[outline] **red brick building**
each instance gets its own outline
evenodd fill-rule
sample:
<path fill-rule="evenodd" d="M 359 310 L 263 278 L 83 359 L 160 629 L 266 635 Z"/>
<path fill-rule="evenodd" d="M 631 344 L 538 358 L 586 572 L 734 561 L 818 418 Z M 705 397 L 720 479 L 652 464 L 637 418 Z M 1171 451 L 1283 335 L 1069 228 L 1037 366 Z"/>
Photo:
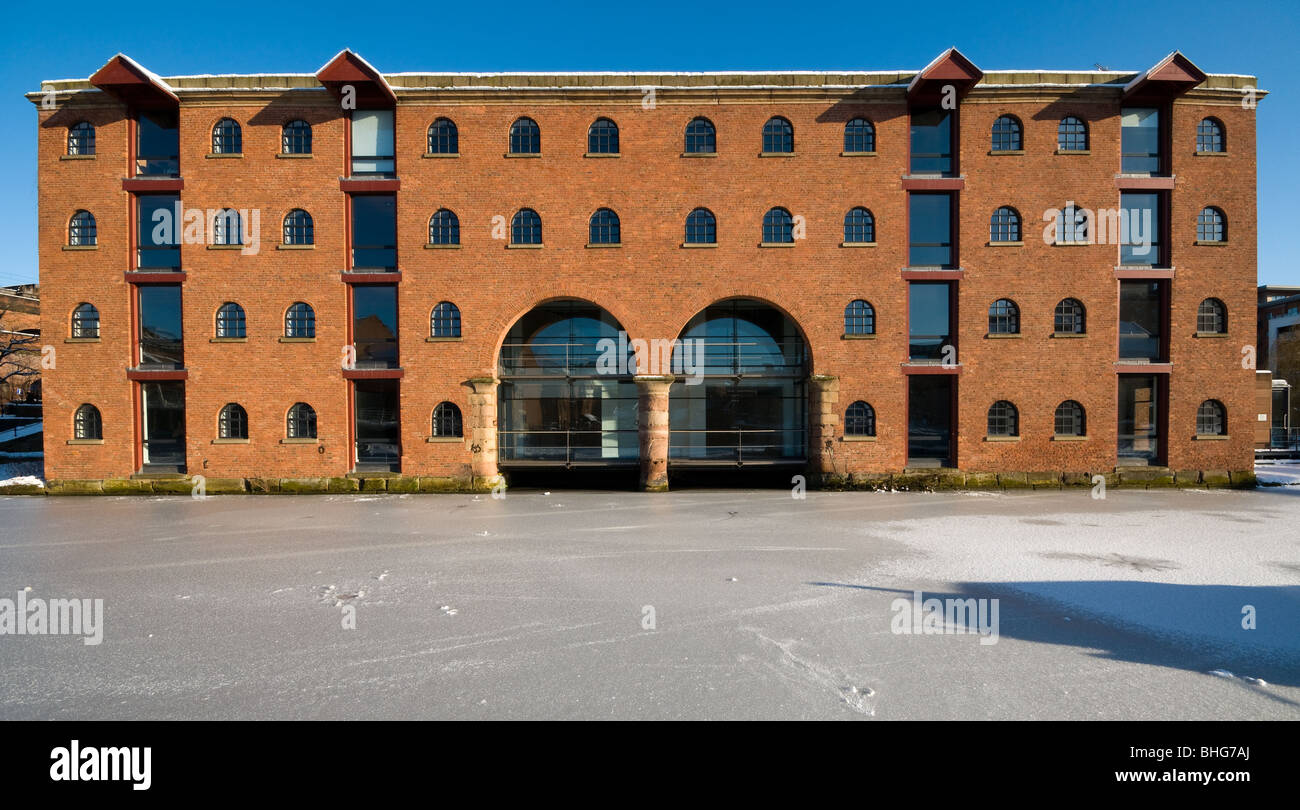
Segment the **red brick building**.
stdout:
<path fill-rule="evenodd" d="M 650 74 L 383 74 L 346 50 L 314 74 L 159 77 L 119 55 L 88 80 L 47 81 L 29 97 L 38 108 L 42 333 L 57 346 L 57 367 L 45 372 L 46 475 L 55 482 L 186 475 L 264 481 L 402 476 L 391 487 L 487 486 L 515 470 L 554 467 L 638 468 L 647 489 L 690 467 L 786 468 L 834 483 L 938 471 L 968 485 L 1086 481 L 1091 473 L 1208 483 L 1248 477 L 1252 461 L 1254 299 L 1256 256 L 1254 78 L 1204 74 L 1178 53 L 1143 73 L 983 71 L 952 49 L 919 72 Z"/>

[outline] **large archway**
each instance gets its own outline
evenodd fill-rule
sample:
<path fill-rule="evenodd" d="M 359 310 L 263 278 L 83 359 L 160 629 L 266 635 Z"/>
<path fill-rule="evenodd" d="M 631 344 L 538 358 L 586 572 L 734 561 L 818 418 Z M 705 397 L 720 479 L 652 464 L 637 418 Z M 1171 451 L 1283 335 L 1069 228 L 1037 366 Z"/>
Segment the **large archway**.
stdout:
<path fill-rule="evenodd" d="M 752 299 L 734 298 L 715 303 L 694 316 L 681 333 L 673 363 L 675 378 L 669 394 L 669 467 L 803 466 L 808 461 L 808 345 L 796 323 L 787 315 L 769 304 Z"/>
<path fill-rule="evenodd" d="M 522 316 L 508 331 L 498 357 L 498 461 L 500 468 L 555 467 L 635 467 L 639 462 L 637 423 L 637 389 L 633 379 L 636 369 L 625 334 L 617 320 L 604 309 L 583 300 L 559 300 L 541 304 Z"/>

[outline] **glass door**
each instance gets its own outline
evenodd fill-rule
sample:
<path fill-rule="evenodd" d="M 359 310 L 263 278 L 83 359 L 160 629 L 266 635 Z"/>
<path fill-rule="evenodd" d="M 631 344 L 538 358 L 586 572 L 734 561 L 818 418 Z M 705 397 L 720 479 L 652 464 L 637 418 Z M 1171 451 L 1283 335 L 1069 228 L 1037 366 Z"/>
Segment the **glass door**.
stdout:
<path fill-rule="evenodd" d="M 144 435 L 143 440 L 143 460 L 146 470 L 185 472 L 185 409 L 184 382 L 147 382 L 141 384 Z"/>
<path fill-rule="evenodd" d="M 1118 444 L 1117 453 L 1120 464 L 1136 465 L 1160 464 L 1162 447 L 1159 433 L 1160 397 L 1159 380 L 1157 375 L 1120 375 L 1118 379 L 1119 396 L 1118 411 Z"/>
<path fill-rule="evenodd" d="M 942 467 L 951 466 L 951 454 L 953 390 L 952 376 L 947 375 L 916 375 L 909 377 L 908 416 L 908 466 L 919 467 Z"/>
<path fill-rule="evenodd" d="M 400 447 L 398 382 L 394 380 L 358 380 L 354 382 L 355 406 L 356 465 L 357 471 L 398 471 L 400 467 Z"/>

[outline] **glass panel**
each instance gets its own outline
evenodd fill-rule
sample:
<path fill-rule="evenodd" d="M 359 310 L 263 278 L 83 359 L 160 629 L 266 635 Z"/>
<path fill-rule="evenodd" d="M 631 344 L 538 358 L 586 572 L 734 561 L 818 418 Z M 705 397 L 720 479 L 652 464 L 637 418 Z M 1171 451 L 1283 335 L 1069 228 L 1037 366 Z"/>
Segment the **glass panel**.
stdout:
<path fill-rule="evenodd" d="M 395 470 L 400 462 L 399 399 L 398 382 L 394 380 L 356 380 L 355 384 L 356 432 L 356 458 L 358 466 L 384 467 Z"/>
<path fill-rule="evenodd" d="M 633 462 L 640 456 L 636 422 L 638 396 L 635 383 L 626 379 L 503 380 L 499 390 L 500 456 L 503 461 L 584 462 Z"/>
<path fill-rule="evenodd" d="M 1161 354 L 1163 326 L 1162 286 L 1160 282 L 1134 281 L 1120 281 L 1120 338 L 1119 357 L 1126 359 L 1143 359 L 1156 361 L 1162 359 Z"/>
<path fill-rule="evenodd" d="M 1121 171 L 1126 174 L 1155 175 L 1161 171 L 1159 113 L 1157 108 L 1124 108 L 1121 117 L 1122 160 Z"/>
<path fill-rule="evenodd" d="M 909 265 L 915 267 L 945 267 L 952 265 L 951 198 L 946 194 L 909 194 Z"/>
<path fill-rule="evenodd" d="M 393 286 L 359 286 L 352 287 L 353 303 L 353 338 L 356 349 L 356 368 L 398 368 L 397 317 L 397 288 Z"/>
<path fill-rule="evenodd" d="M 393 114 L 392 110 L 355 110 L 352 116 L 352 175 L 372 175 L 391 176 L 395 173 Z"/>
<path fill-rule="evenodd" d="M 352 197 L 353 235 L 353 270 L 397 270 L 396 215 L 396 199 L 394 195 L 364 195 Z"/>
<path fill-rule="evenodd" d="M 139 345 L 140 367 L 176 369 L 183 368 L 183 343 L 181 293 L 181 285 L 144 285 L 139 287 Z"/>
<path fill-rule="evenodd" d="M 952 146 L 951 110 L 937 109 L 914 111 L 911 116 L 911 173 L 916 174 L 932 174 L 951 175 L 953 167 Z"/>
<path fill-rule="evenodd" d="M 1162 264 L 1161 249 L 1161 194 L 1143 193 L 1121 193 L 1120 248 L 1120 261 L 1121 265 L 1158 266 Z"/>
<path fill-rule="evenodd" d="M 1121 461 L 1147 463 L 1156 463 L 1160 458 L 1159 415 L 1159 397 L 1158 378 L 1154 375 L 1120 375 L 1118 379 L 1119 396 L 1118 419 L 1118 455 Z"/>
<path fill-rule="evenodd" d="M 942 360 L 942 346 L 951 343 L 952 328 L 951 317 L 950 284 L 946 282 L 910 282 L 909 287 L 909 357 L 914 360 Z"/>
<path fill-rule="evenodd" d="M 137 200 L 137 226 L 138 270 L 179 270 L 181 266 L 180 245 L 180 233 L 184 223 L 176 221 L 180 211 L 180 195 L 165 194 L 161 195 L 138 195 Z"/>
<path fill-rule="evenodd" d="M 147 382 L 141 384 L 144 435 L 143 440 L 143 460 L 145 465 L 153 466 L 162 465 L 183 471 L 185 463 L 185 409 L 184 382 Z"/>
<path fill-rule="evenodd" d="M 669 402 L 670 434 L 669 459 L 731 463 L 802 461 L 806 456 L 806 394 L 803 379 L 755 378 L 746 379 L 724 378 L 705 379 L 701 384 L 689 385 L 679 382 L 672 385 Z"/>
<path fill-rule="evenodd" d="M 952 416 L 952 377 L 945 375 L 917 375 L 908 377 L 908 464 L 920 462 L 920 466 L 947 466 L 951 463 L 950 454 Z"/>
<path fill-rule="evenodd" d="M 179 176 L 179 136 L 178 117 L 175 111 L 143 111 L 138 114 L 136 169 L 137 176 Z"/>

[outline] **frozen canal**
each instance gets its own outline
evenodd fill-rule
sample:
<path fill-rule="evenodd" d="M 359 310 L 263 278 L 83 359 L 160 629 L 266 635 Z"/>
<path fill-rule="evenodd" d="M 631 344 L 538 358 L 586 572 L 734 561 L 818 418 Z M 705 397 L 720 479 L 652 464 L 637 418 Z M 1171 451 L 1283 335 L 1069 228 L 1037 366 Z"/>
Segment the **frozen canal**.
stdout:
<path fill-rule="evenodd" d="M 653 496 L 621 492 L 513 491 L 501 500 L 472 495 L 161 498 L 0 498 L 0 599 L 103 598 L 103 641 L 95 646 L 69 636 L 0 635 L 0 718 L 835 718 L 1300 719 L 1300 486 L 1253 491 L 1113 491 L 1095 501 L 1088 490 L 1007 494 L 810 493 L 801 501 L 782 491 L 692 490 Z M 926 598 L 998 599 L 998 642 L 967 634 L 899 634 L 894 601 L 916 591 Z"/>

